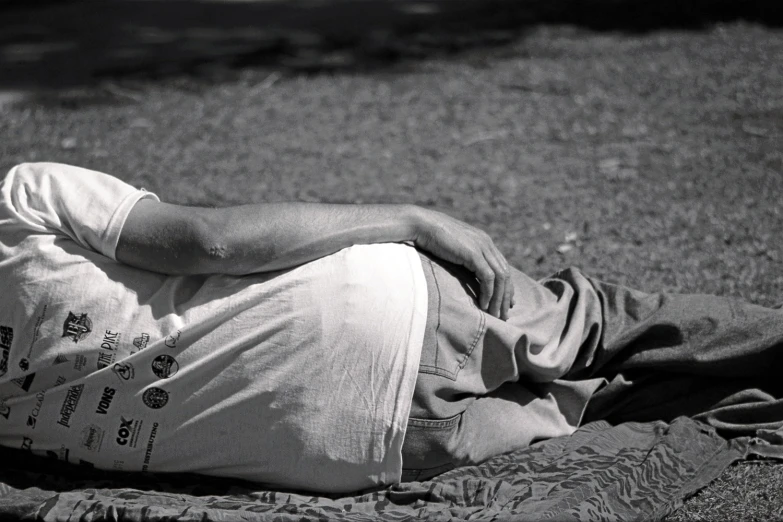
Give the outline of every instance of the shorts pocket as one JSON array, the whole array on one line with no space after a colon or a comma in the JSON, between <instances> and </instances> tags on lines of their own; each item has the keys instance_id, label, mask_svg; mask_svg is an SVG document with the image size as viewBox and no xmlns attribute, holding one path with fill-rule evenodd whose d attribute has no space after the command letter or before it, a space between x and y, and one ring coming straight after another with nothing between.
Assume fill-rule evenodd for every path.
<instances>
[{"instance_id":1,"label":"shorts pocket","mask_svg":"<svg viewBox=\"0 0 783 522\"><path fill-rule=\"evenodd\" d=\"M403 481L423 480L452 469L454 465L452 456L455 437L463 414L460 413L444 419L431 419L409 418L402 449L403 469Z\"/></svg>"},{"instance_id":2,"label":"shorts pocket","mask_svg":"<svg viewBox=\"0 0 783 522\"><path fill-rule=\"evenodd\" d=\"M484 333L486 322L485 314L477 307L478 283L469 271L461 267L420 254L428 291L428 313L420 363L419 372L441 376L454 381L466 363Z\"/></svg>"},{"instance_id":3,"label":"shorts pocket","mask_svg":"<svg viewBox=\"0 0 783 522\"><path fill-rule=\"evenodd\" d=\"M403 482L426 481L436 476L451 470L455 468L456 466L452 464L447 464L427 469L407 469L403 468L400 481Z\"/></svg>"}]
</instances>

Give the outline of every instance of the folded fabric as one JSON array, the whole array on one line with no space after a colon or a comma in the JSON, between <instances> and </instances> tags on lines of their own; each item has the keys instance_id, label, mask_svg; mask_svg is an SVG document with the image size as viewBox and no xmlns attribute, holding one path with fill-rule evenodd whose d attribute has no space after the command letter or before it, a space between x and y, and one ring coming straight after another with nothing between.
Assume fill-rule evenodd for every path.
<instances>
[{"instance_id":1,"label":"folded fabric","mask_svg":"<svg viewBox=\"0 0 783 522\"><path fill-rule=\"evenodd\" d=\"M682 416L671 422L625 423L614 427L602 420L581 427L573 435L547 440L513 453L498 456L478 466L459 468L426 482L403 483L378 491L365 492L348 497L322 496L267 490L255 484L190 475L134 474L93 470L35 457L21 450L3 450L0 455L5 464L0 473L0 518L4 520L118 520L140 522L172 518L180 521L317 520L373 521L390 520L496 520L535 521L549 519L561 521L658 520L675 510L690 496L719 476L732 463L747 456L751 442L748 437L725 440L710 425Z\"/></svg>"}]
</instances>

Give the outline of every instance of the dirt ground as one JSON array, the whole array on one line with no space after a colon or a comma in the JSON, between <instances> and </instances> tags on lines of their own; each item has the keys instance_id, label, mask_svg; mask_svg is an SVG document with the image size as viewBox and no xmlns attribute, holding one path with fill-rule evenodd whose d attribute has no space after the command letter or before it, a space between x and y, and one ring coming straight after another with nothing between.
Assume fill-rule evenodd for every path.
<instances>
[{"instance_id":1,"label":"dirt ground","mask_svg":"<svg viewBox=\"0 0 783 522\"><path fill-rule=\"evenodd\" d=\"M409 38L403 46L372 46L365 64L356 64L345 49L284 51L284 60L188 61L188 70L153 68L131 76L103 75L90 86L81 81L54 90L35 76L36 87L8 81L7 85L34 95L21 101L0 96L0 171L22 161L59 161L110 172L171 202L205 205L291 200L335 202L406 202L438 208L487 230L514 264L536 278L573 264L600 278L645 289L714 293L745 298L767 305L783 302L783 32L770 24L733 20L695 26L597 30L591 24L549 23L455 38L450 46L425 34ZM743 462L691 500L668 520L778 520L783 518L783 466Z\"/></svg>"}]
</instances>

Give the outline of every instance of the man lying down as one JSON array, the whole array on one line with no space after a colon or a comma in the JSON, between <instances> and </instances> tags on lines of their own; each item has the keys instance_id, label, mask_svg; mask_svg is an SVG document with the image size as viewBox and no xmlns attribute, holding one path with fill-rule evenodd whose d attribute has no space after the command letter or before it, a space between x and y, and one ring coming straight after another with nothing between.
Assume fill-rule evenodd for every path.
<instances>
[{"instance_id":1,"label":"man lying down","mask_svg":"<svg viewBox=\"0 0 783 522\"><path fill-rule=\"evenodd\" d=\"M731 436L781 424L780 406L771 383L780 369L783 311L705 295L648 294L594 280L571 268L538 283L510 266L485 233L443 214L408 205L259 204L224 208L193 208L160 202L158 197L105 174L61 164L21 164L10 171L0 185L0 444L73 463L132 472L189 472L246 479L274 487L327 492L349 492L403 481L427 479L457 466L470 465L547 438L571 434L581 423L601 418L614 422L698 416Z\"/></svg>"}]
</instances>

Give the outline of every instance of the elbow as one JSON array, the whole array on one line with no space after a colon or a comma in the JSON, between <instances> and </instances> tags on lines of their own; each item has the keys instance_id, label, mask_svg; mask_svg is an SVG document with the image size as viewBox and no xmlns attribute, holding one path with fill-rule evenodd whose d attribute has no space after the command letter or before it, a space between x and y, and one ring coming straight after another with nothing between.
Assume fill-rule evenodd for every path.
<instances>
[{"instance_id":1,"label":"elbow","mask_svg":"<svg viewBox=\"0 0 783 522\"><path fill-rule=\"evenodd\" d=\"M206 241L201 248L204 266L208 269L204 272L211 273L221 273L232 274L231 266L232 264L229 249L224 239L213 237Z\"/></svg>"},{"instance_id":2,"label":"elbow","mask_svg":"<svg viewBox=\"0 0 783 522\"><path fill-rule=\"evenodd\" d=\"M201 274L224 273L228 272L227 268L230 264L230 250L228 244L229 239L224 228L214 216L210 216L211 212L207 212L192 223L192 235L191 242L193 246L192 250L194 254L191 260L193 263L192 272Z\"/></svg>"}]
</instances>

